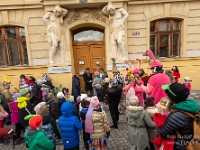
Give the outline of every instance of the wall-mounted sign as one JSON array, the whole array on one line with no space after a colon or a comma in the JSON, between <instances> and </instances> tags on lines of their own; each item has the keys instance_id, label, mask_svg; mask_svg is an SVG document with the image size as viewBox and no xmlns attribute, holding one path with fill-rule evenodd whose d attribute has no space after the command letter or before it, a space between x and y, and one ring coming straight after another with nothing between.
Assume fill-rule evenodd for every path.
<instances>
[{"instance_id":1,"label":"wall-mounted sign","mask_svg":"<svg viewBox=\"0 0 200 150\"><path fill-rule=\"evenodd\" d=\"M86 3L88 1L86 0L79 0L81 4L82 3Z\"/></svg>"},{"instance_id":2,"label":"wall-mounted sign","mask_svg":"<svg viewBox=\"0 0 200 150\"><path fill-rule=\"evenodd\" d=\"M132 35L140 35L140 32L132 32Z\"/></svg>"},{"instance_id":3,"label":"wall-mounted sign","mask_svg":"<svg viewBox=\"0 0 200 150\"><path fill-rule=\"evenodd\" d=\"M71 66L64 66L62 67L49 67L48 69L48 73L53 74L60 73L64 73L71 72Z\"/></svg>"},{"instance_id":4,"label":"wall-mounted sign","mask_svg":"<svg viewBox=\"0 0 200 150\"><path fill-rule=\"evenodd\" d=\"M100 66L100 62L98 60L96 63L96 66Z\"/></svg>"},{"instance_id":5,"label":"wall-mounted sign","mask_svg":"<svg viewBox=\"0 0 200 150\"><path fill-rule=\"evenodd\" d=\"M125 71L127 67L128 69L129 67L129 65L125 64L116 64L118 70L121 71ZM110 64L108 65L107 66L107 71L112 71L112 65Z\"/></svg>"},{"instance_id":6,"label":"wall-mounted sign","mask_svg":"<svg viewBox=\"0 0 200 150\"><path fill-rule=\"evenodd\" d=\"M79 75L83 75L85 70L79 70Z\"/></svg>"},{"instance_id":7,"label":"wall-mounted sign","mask_svg":"<svg viewBox=\"0 0 200 150\"><path fill-rule=\"evenodd\" d=\"M79 61L80 66L81 65L84 65L84 61Z\"/></svg>"}]
</instances>

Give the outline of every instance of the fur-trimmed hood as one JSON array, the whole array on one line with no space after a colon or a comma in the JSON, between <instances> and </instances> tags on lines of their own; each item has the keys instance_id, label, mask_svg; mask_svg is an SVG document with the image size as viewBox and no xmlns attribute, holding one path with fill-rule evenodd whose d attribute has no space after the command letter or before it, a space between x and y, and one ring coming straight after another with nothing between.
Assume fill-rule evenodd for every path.
<instances>
[{"instance_id":1,"label":"fur-trimmed hood","mask_svg":"<svg viewBox=\"0 0 200 150\"><path fill-rule=\"evenodd\" d=\"M139 117L142 113L144 110L144 108L140 106L136 107L138 106L130 106L130 105L126 107L127 109L127 115L128 115L132 118L136 118L134 119L138 118L139 118Z\"/></svg>"}]
</instances>

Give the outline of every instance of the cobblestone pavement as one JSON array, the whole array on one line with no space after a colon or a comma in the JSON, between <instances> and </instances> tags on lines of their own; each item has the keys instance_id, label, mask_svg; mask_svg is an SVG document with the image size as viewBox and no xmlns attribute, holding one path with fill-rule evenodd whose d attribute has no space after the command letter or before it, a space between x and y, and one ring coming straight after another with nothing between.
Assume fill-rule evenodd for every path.
<instances>
[{"instance_id":1,"label":"cobblestone pavement","mask_svg":"<svg viewBox=\"0 0 200 150\"><path fill-rule=\"evenodd\" d=\"M131 149L129 143L128 144L127 129L127 123L126 119L125 114L121 114L123 115L120 115L119 126L119 130L112 129L111 132L110 136L108 140L108 150L129 150ZM198 101L200 105L200 91L191 91L191 93L190 97L195 99L198 100ZM2 145L0 146L0 150L12 150L12 145L11 143L7 145ZM106 110L109 121L110 125L112 125L111 117L109 111L107 104L105 107L105 112ZM25 148L25 144L15 145L15 150L24 150ZM81 150L85 149L83 147L82 132L80 132L80 150ZM60 146L57 146L56 150L63 150L63 146L62 145L58 145Z\"/></svg>"},{"instance_id":2,"label":"cobblestone pavement","mask_svg":"<svg viewBox=\"0 0 200 150\"><path fill-rule=\"evenodd\" d=\"M124 114L122 114L121 116L120 114L119 126L119 130L111 129L111 131L110 136L108 140L108 150L130 150L130 146L128 142L127 135L127 123L126 118ZM12 150L12 146L11 142L7 145L2 145L0 146L0 150ZM107 111L107 115L109 120L110 126L112 125L111 118L108 107L106 104L105 109L106 113ZM15 145L15 150L25 150L25 144ZM83 146L82 133L81 131L80 134L80 150L84 150ZM56 150L63 150L63 146L62 145L58 145L60 146L57 146ZM9 127L11 127L10 125Z\"/></svg>"}]
</instances>

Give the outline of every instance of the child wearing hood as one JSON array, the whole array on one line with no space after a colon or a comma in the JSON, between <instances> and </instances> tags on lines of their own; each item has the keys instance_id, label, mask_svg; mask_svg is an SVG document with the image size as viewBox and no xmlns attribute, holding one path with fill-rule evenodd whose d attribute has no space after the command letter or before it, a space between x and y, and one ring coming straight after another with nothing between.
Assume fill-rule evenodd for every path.
<instances>
[{"instance_id":1,"label":"child wearing hood","mask_svg":"<svg viewBox=\"0 0 200 150\"><path fill-rule=\"evenodd\" d=\"M92 97L90 102L89 109L86 115L85 126L85 132L90 133L89 148L89 150L106 150L107 148L107 139L105 138L108 138L110 134L110 129L109 124L106 113L101 108L101 104L100 106L99 101L97 97Z\"/></svg>"},{"instance_id":2,"label":"child wearing hood","mask_svg":"<svg viewBox=\"0 0 200 150\"><path fill-rule=\"evenodd\" d=\"M61 141L61 137L58 129L57 124L55 119L49 115L49 106L45 103L47 102L43 102L39 103L39 104L35 106L34 110L38 116L39 115L42 116L43 120L41 128L41 130L45 132L47 136L52 142L54 144L55 150L56 148L56 141L57 143L59 138Z\"/></svg>"},{"instance_id":3,"label":"child wearing hood","mask_svg":"<svg viewBox=\"0 0 200 150\"><path fill-rule=\"evenodd\" d=\"M47 99L46 97L45 101L47 104L48 106L49 104L49 115L52 117L56 120L59 118L59 110L58 106L56 102L56 98L54 94L55 93L50 93L47 95Z\"/></svg>"},{"instance_id":4,"label":"child wearing hood","mask_svg":"<svg viewBox=\"0 0 200 150\"><path fill-rule=\"evenodd\" d=\"M18 105L18 109L19 113L21 126L25 129L28 127L29 123L29 121L24 119L27 115L31 114L35 114L34 109L34 104L31 103L30 98L30 94L28 89L24 88L25 89L21 89L20 92L20 97L17 98ZM28 147L28 145L25 146Z\"/></svg>"},{"instance_id":5,"label":"child wearing hood","mask_svg":"<svg viewBox=\"0 0 200 150\"><path fill-rule=\"evenodd\" d=\"M43 118L40 116L35 116L31 118L29 122L29 126L26 131L24 135L24 137L26 141L27 145L28 143L29 150L52 150L54 149L54 145L49 139L45 133L41 130L40 129L40 128L42 125Z\"/></svg>"},{"instance_id":6,"label":"child wearing hood","mask_svg":"<svg viewBox=\"0 0 200 150\"><path fill-rule=\"evenodd\" d=\"M126 116L128 119L128 139L132 149L135 150L135 149L142 150L149 148L149 139L147 129L147 127L154 128L156 127L155 123L152 120L149 115L144 109L145 108L141 107L137 96L132 96L130 97L129 98L129 104L127 107L126 112Z\"/></svg>"},{"instance_id":7,"label":"child wearing hood","mask_svg":"<svg viewBox=\"0 0 200 150\"><path fill-rule=\"evenodd\" d=\"M94 77L93 81L92 86L94 89L94 95L97 96L96 88L97 89L99 89L100 85L102 81L102 77L101 79L100 74L97 70L96 72L95 70Z\"/></svg>"},{"instance_id":8,"label":"child wearing hood","mask_svg":"<svg viewBox=\"0 0 200 150\"><path fill-rule=\"evenodd\" d=\"M64 102L61 107L62 116L59 118L58 125L60 129L62 138L62 142L64 146L64 150L69 150L67 149L74 150L79 150L79 135L78 131L82 129L82 125L80 121L78 120L76 116L73 115L73 105L69 102Z\"/></svg>"}]
</instances>

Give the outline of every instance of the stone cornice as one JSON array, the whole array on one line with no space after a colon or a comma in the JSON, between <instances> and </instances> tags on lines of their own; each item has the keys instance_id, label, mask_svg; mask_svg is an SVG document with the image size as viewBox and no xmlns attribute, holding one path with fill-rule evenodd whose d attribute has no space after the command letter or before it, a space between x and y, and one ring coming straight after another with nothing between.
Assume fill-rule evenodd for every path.
<instances>
[{"instance_id":1,"label":"stone cornice","mask_svg":"<svg viewBox=\"0 0 200 150\"><path fill-rule=\"evenodd\" d=\"M183 2L187 2L198 1L200 0L129 0L128 3L130 5L135 5L148 4L163 3L168 3Z\"/></svg>"}]
</instances>

